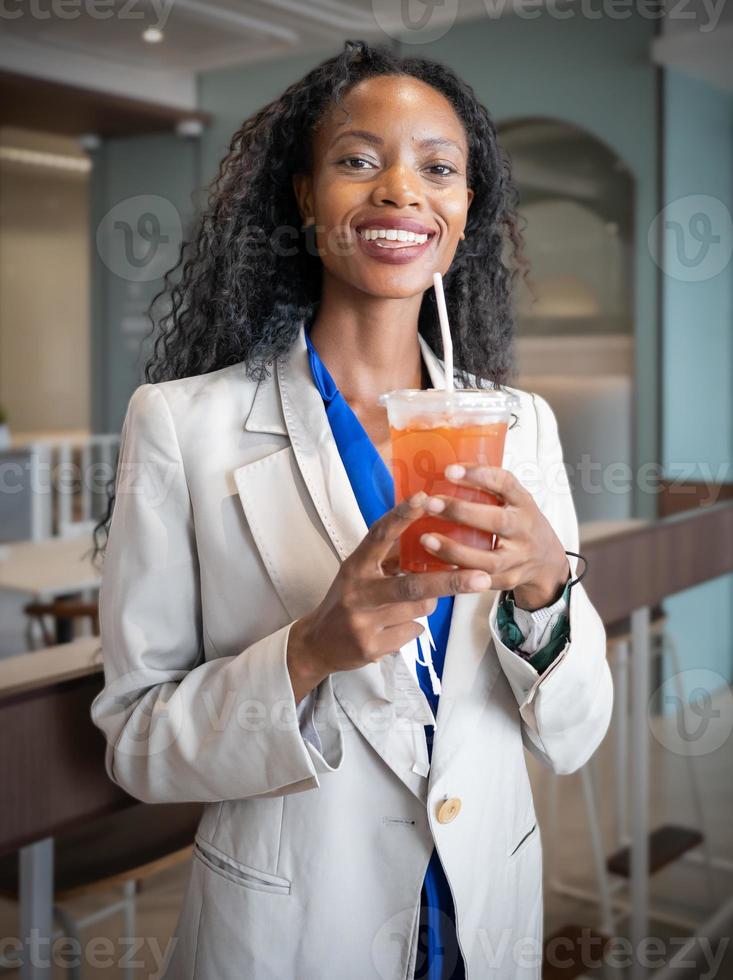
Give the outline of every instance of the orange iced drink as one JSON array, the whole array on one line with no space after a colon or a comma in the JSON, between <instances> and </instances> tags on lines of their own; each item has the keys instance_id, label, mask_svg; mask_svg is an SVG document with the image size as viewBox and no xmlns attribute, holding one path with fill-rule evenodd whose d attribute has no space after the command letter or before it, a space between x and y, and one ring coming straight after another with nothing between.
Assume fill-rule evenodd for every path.
<instances>
[{"instance_id":1,"label":"orange iced drink","mask_svg":"<svg viewBox=\"0 0 733 980\"><path fill-rule=\"evenodd\" d=\"M422 490L432 495L441 494L487 504L501 504L493 494L479 489L459 486L444 477L444 469L451 464L501 466L511 408L517 403L516 396L494 389L481 390L459 389L449 392L432 389L427 391L409 390L390 392L380 397L380 403L387 406L392 444L392 467L396 503ZM472 547L491 549L494 543L494 534L430 515L415 521L402 535L400 541L400 566L403 571L421 572L445 569L451 566L423 548L419 539L424 533L437 532Z\"/></svg>"}]
</instances>

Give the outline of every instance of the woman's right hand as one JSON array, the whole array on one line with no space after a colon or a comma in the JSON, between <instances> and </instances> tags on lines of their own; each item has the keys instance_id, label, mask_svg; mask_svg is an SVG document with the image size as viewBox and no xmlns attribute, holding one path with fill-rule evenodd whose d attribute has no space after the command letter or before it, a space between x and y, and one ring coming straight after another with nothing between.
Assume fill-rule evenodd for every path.
<instances>
[{"instance_id":1,"label":"woman's right hand","mask_svg":"<svg viewBox=\"0 0 733 980\"><path fill-rule=\"evenodd\" d=\"M390 574L390 567L396 567L400 535L415 521L428 513L425 509L426 493L419 493L395 506L372 525L364 539L342 564L326 596L317 609L293 623L288 640L287 661L296 703L332 672L356 669L396 651L423 632L423 626L413 621L436 610L437 597L482 591L490 585L490 578L481 571L457 567L435 572Z\"/></svg>"}]
</instances>

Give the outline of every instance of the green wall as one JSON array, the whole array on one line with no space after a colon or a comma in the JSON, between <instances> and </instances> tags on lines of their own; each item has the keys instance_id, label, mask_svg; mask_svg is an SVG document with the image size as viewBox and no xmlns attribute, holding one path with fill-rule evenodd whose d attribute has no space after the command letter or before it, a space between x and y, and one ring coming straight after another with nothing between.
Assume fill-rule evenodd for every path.
<instances>
[{"instance_id":1,"label":"green wall","mask_svg":"<svg viewBox=\"0 0 733 980\"><path fill-rule=\"evenodd\" d=\"M150 302L161 286L164 273L176 263L183 231L192 219L192 190L200 184L199 145L168 134L151 136L105 140L92 155L91 195L92 287L92 427L96 432L114 432L120 430L129 398L135 387L142 382L146 347L140 344L151 326L146 314Z\"/></svg>"},{"instance_id":2,"label":"green wall","mask_svg":"<svg viewBox=\"0 0 733 980\"><path fill-rule=\"evenodd\" d=\"M733 212L733 96L677 73L665 73L664 201L668 226L665 238L665 273L662 278L664 332L662 370L663 387L662 460L666 476L690 480L733 481L733 266L730 260L730 231L726 239L725 226ZM708 683L697 671L703 666L728 681L733 680L733 576L727 576L677 596L665 603L679 651L687 691ZM706 237L699 218L690 235L690 222L696 213L708 215L711 235L722 238L706 251L699 237Z\"/></svg>"}]
</instances>

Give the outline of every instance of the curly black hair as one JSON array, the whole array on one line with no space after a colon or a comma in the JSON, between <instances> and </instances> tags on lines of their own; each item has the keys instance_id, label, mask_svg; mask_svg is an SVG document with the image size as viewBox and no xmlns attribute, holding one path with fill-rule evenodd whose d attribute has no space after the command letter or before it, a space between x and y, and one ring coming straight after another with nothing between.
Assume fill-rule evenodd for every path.
<instances>
[{"instance_id":1,"label":"curly black hair","mask_svg":"<svg viewBox=\"0 0 733 980\"><path fill-rule=\"evenodd\" d=\"M454 367L466 385L470 372L482 388L483 378L498 386L506 382L514 370L512 293L516 274L527 272L510 163L498 142L495 124L473 89L446 66L423 58L402 56L383 46L371 46L363 41L346 41L343 52L322 62L275 100L244 121L231 140L191 239L182 244L179 259L149 308L154 342L145 370L145 381L153 383L211 372L244 361L248 378L261 381L274 359L290 350L302 323L313 319L320 299L322 265L300 217L292 183L294 174L310 172L313 135L324 114L362 80L385 75L412 76L445 95L465 127L469 152L467 182L474 194L462 240L444 282L454 349ZM442 354L442 342L434 294L430 288L424 293L417 329L436 353ZM108 530L114 499L111 490L107 513L95 529L95 558L102 549L97 536ZM161 300L165 311L155 316Z\"/></svg>"}]
</instances>

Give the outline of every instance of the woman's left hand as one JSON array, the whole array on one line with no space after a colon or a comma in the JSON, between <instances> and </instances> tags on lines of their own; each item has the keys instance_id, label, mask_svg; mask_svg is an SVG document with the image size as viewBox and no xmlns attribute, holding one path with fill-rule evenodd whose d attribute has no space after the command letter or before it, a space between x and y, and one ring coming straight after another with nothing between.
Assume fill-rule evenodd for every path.
<instances>
[{"instance_id":1,"label":"woman's left hand","mask_svg":"<svg viewBox=\"0 0 733 980\"><path fill-rule=\"evenodd\" d=\"M426 550L449 564L485 570L492 578L491 589L513 590L515 602L520 608L534 610L550 605L562 594L571 570L562 544L532 496L512 473L499 467L478 466L465 468L465 475L460 476L453 466L446 469L446 478L459 485L491 492L504 500L503 506L471 502L447 495L432 495L426 503L426 509L435 516L498 535L494 550L472 547L459 543L444 535L432 532L421 537L420 542Z\"/></svg>"}]
</instances>

